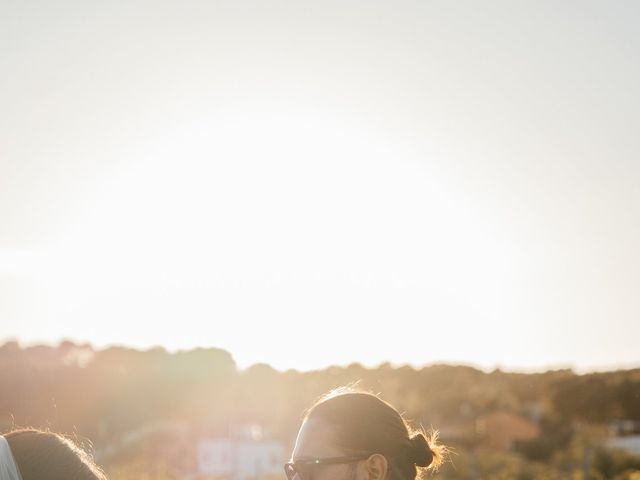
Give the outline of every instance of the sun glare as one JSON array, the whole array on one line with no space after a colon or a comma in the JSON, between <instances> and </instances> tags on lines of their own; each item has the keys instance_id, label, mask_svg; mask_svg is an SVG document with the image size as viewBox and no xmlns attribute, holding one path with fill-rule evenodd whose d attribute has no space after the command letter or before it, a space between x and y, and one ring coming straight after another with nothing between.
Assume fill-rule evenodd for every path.
<instances>
[{"instance_id":1,"label":"sun glare","mask_svg":"<svg viewBox=\"0 0 640 480\"><path fill-rule=\"evenodd\" d=\"M470 327L475 321L496 322L490 316L509 287L509 262L514 260L494 226L464 209L465 196L447 181L447 172L431 169L424 157L435 153L402 143L402 138L377 134L354 120L337 119L318 112L295 113L249 112L229 118L204 118L139 143L125 173L105 180L94 196L91 214L60 236L39 266L48 291L48 319L53 325L64 320L75 336L95 339L97 344L121 341L140 346L159 344L182 349L199 343L226 345L243 364L266 359L284 367L286 360L277 361L278 340L271 349L247 340L246 319L256 320L252 335L266 335L296 321L322 324L325 337L349 320L363 321L384 322L399 318L434 326L445 320ZM376 352L346 350L341 360L375 363ZM298 360L313 367L330 361L319 348L315 359ZM458 342L461 353L470 354L477 344ZM84 319L95 318L89 327Z\"/></svg>"}]
</instances>

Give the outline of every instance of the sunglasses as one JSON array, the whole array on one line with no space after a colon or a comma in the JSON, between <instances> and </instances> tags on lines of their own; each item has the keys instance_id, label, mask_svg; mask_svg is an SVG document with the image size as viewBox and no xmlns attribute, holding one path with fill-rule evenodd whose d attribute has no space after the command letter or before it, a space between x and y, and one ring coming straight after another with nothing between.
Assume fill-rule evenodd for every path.
<instances>
[{"instance_id":1,"label":"sunglasses","mask_svg":"<svg viewBox=\"0 0 640 480\"><path fill-rule=\"evenodd\" d=\"M370 454L365 455L349 456L308 459L285 463L284 468L287 480L294 480L295 475L298 475L299 480L312 480L311 476L314 468L324 465L341 464L353 463L368 458Z\"/></svg>"}]
</instances>

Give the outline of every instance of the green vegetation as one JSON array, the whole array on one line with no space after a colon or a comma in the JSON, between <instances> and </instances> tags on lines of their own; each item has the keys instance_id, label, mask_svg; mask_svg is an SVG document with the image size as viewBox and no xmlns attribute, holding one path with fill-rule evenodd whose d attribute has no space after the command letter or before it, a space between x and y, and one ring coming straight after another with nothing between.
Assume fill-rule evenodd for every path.
<instances>
[{"instance_id":1,"label":"green vegetation","mask_svg":"<svg viewBox=\"0 0 640 480\"><path fill-rule=\"evenodd\" d=\"M160 348L142 351L119 347L96 351L89 346L65 342L57 347L37 346L23 349L13 341L0 346L0 430L5 431L17 426L43 427L91 439L97 458L116 480L178 478L194 466L193 444L197 438L232 435L239 425L260 424L267 435L291 447L303 410L328 389L358 381L362 387L379 393L415 423L442 430L442 442L453 448L449 463L435 476L442 479L609 479L640 480L640 459L622 452L603 449L602 442L609 433L606 425L614 419L640 420L640 369L579 375L568 369L535 374L508 373L497 370L489 374L468 366L433 365L418 369L407 366L395 368L386 363L370 370L357 364L311 372L277 371L262 363L240 371L227 351L216 349L199 349L171 354ZM535 426L540 433L534 438L512 440L507 449L494 447L484 424L497 411ZM170 425L152 430L149 425ZM184 426L183 432L171 426Z\"/></svg>"}]
</instances>

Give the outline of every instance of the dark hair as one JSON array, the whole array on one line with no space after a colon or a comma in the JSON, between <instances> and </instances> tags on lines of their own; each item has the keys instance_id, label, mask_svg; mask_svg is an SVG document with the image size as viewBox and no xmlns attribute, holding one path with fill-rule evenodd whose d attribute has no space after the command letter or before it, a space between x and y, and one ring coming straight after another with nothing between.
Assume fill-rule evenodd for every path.
<instances>
[{"instance_id":1,"label":"dark hair","mask_svg":"<svg viewBox=\"0 0 640 480\"><path fill-rule=\"evenodd\" d=\"M87 453L70 440L56 433L32 429L23 429L13 431L4 435L10 447L13 456L23 480L106 480L104 473L98 468Z\"/></svg>"},{"instance_id":2,"label":"dark hair","mask_svg":"<svg viewBox=\"0 0 640 480\"><path fill-rule=\"evenodd\" d=\"M379 453L385 456L390 466L390 478L397 480L413 480L427 469L435 469L442 461L446 448L436 444L437 432L426 433L412 428L395 408L372 393L356 390L350 387L344 387L333 391L324 396L307 411L305 419L321 419L335 428L334 444L349 453Z\"/></svg>"}]
</instances>

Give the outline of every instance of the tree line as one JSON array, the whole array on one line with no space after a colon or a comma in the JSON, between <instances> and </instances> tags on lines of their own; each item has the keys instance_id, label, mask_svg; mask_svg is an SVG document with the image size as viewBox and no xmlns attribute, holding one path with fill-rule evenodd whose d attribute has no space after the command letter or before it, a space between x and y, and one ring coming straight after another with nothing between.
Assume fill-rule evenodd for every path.
<instances>
[{"instance_id":1,"label":"tree line","mask_svg":"<svg viewBox=\"0 0 640 480\"><path fill-rule=\"evenodd\" d=\"M576 424L603 425L614 419L640 420L640 369L581 374L565 369L529 374L498 371L486 372L470 366L430 365L419 368L382 364L372 369L357 364L308 372L292 370L278 371L265 364L257 364L245 369L238 368L229 352L214 348L202 348L171 353L162 348L140 350L119 346L102 349L66 341L56 346L43 345L24 347L10 340L0 347L0 426L3 432L17 426L45 427L56 431L73 432L91 439L97 447L153 422L170 420L187 424L195 436L229 436L239 425L260 424L268 436L290 446L304 410L318 397L333 388L356 382L363 388L378 393L417 424L438 428L498 410L511 412L534 419L540 425L542 434L538 441L519 446L521 453L534 460L544 460L570 443Z\"/></svg>"}]
</instances>

